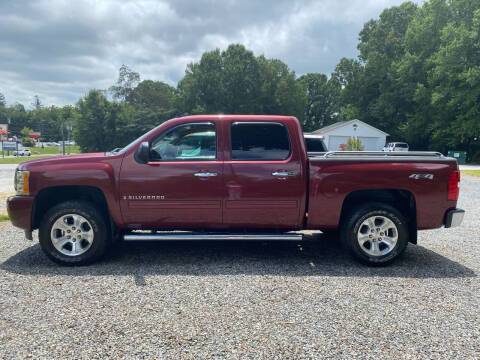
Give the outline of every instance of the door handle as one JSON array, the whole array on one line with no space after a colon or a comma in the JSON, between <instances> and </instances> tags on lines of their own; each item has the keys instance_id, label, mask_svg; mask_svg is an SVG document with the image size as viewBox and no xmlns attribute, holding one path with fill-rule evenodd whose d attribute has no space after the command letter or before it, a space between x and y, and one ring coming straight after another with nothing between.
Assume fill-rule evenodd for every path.
<instances>
[{"instance_id":1,"label":"door handle","mask_svg":"<svg viewBox=\"0 0 480 360\"><path fill-rule=\"evenodd\" d=\"M217 173L203 172L197 172L199 173L194 173L194 176L199 177L214 177L218 175Z\"/></svg>"},{"instance_id":2,"label":"door handle","mask_svg":"<svg viewBox=\"0 0 480 360\"><path fill-rule=\"evenodd\" d=\"M281 177L293 176L295 175L293 171L276 171L271 173L273 174L271 175Z\"/></svg>"}]
</instances>

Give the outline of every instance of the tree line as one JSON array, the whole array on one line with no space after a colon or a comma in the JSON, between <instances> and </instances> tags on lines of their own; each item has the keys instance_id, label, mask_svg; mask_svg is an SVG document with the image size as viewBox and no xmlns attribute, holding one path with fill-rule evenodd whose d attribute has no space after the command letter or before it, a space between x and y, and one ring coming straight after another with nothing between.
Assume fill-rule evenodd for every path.
<instances>
[{"instance_id":1,"label":"tree line","mask_svg":"<svg viewBox=\"0 0 480 360\"><path fill-rule=\"evenodd\" d=\"M218 49L204 53L198 61L188 65L184 75L175 88L161 81L143 80L138 73L124 65L120 68L117 82L106 90L92 89L74 105L61 107L43 107L37 97L30 111L20 104L6 106L4 95L0 95L0 124L10 119L10 131L19 132L26 127L40 132L46 141L60 139L66 123L73 125L75 139L83 151L102 151L122 146L169 118L189 114L269 114L294 115L300 120L305 131L311 131L335 122L357 118L389 133L392 141L407 141L412 149L445 151L449 149L466 150L472 155L480 150L480 3L476 0L430 0L419 6L410 1L384 10L377 19L368 21L359 34L358 57L353 59L342 58L331 74L311 73L299 76L282 61L255 54L240 44L233 44L223 51Z\"/></svg>"}]
</instances>

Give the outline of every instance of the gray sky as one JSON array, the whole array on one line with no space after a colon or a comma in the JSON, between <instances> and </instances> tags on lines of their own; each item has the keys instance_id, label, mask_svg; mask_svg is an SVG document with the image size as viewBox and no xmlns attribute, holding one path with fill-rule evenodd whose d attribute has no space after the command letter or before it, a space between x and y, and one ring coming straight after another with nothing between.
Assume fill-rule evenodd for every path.
<instances>
[{"instance_id":1,"label":"gray sky","mask_svg":"<svg viewBox=\"0 0 480 360\"><path fill-rule=\"evenodd\" d=\"M29 107L34 95L38 94L44 105L56 105L73 104L91 88L105 89L114 83L118 75L118 69L123 63L141 74L142 79L162 80L174 86L182 78L187 63L198 60L203 52L217 48L224 49L231 43L241 43L259 55L282 60L299 75L309 72L319 72L330 74L341 57L355 57L358 34L365 22L372 18L377 18L383 9L404 2L400 0L319 0L315 1L269 0L218 0L161 0L157 1L97 0L42 0L38 1L0 0L0 91L5 95L8 104L20 102Z\"/></svg>"}]
</instances>

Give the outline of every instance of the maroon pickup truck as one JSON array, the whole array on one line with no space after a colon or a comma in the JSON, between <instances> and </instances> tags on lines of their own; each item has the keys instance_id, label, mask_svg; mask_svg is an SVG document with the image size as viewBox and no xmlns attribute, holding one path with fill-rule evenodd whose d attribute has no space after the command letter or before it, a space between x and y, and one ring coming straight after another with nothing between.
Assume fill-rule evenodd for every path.
<instances>
[{"instance_id":1,"label":"maroon pickup truck","mask_svg":"<svg viewBox=\"0 0 480 360\"><path fill-rule=\"evenodd\" d=\"M459 226L465 211L456 208L460 177L456 160L433 152L332 152L308 157L300 124L295 117L275 116L203 115L176 118L162 124L120 150L104 153L85 154L33 160L20 164L15 175L16 196L8 198L8 211L13 224L25 230L26 237L31 239L33 230L38 229L41 248L49 258L59 263L72 265L90 263L98 259L119 240L195 240L208 239L231 240L302 240L300 230L311 229L338 233L343 246L360 261L373 265L387 264L402 254L409 242L417 243L417 230Z\"/></svg>"}]
</instances>

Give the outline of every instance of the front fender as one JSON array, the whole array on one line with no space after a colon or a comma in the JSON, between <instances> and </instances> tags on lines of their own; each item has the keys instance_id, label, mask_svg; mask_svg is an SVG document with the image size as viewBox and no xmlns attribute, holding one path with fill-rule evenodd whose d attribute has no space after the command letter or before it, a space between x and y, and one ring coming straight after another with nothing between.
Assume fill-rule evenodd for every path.
<instances>
[{"instance_id":1,"label":"front fender","mask_svg":"<svg viewBox=\"0 0 480 360\"><path fill-rule=\"evenodd\" d=\"M62 164L61 166L55 165L47 165L36 167L30 169L30 190L32 196L36 196L43 190L50 188L68 186L86 186L99 189L103 193L110 214L114 222L118 225L122 224L121 214L119 209L118 194L116 179L115 166L106 162L78 162L80 163Z\"/></svg>"}]
</instances>

